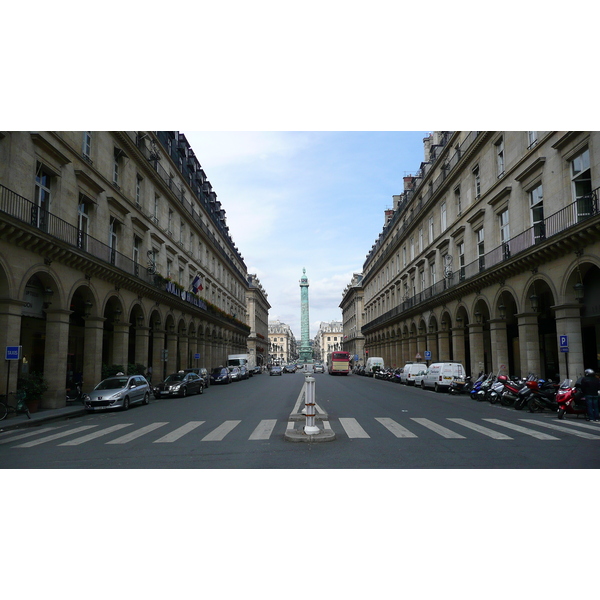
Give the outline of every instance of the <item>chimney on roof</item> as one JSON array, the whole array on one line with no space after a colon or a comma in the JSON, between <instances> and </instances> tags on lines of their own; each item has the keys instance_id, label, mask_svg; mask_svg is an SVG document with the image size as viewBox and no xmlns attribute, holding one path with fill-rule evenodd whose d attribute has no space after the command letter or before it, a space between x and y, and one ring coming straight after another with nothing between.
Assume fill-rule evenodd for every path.
<instances>
[{"instance_id":1,"label":"chimney on roof","mask_svg":"<svg viewBox=\"0 0 600 600\"><path fill-rule=\"evenodd\" d=\"M424 147L424 158L425 158L424 162L429 162L430 160L430 153L433 140L433 135L429 133L429 136L423 139Z\"/></svg>"}]
</instances>

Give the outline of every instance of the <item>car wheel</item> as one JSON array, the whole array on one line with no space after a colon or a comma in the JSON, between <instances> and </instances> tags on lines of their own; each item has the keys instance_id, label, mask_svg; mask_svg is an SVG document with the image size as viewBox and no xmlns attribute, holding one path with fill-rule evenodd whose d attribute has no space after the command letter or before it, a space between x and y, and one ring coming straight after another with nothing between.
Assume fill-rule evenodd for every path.
<instances>
[{"instance_id":1,"label":"car wheel","mask_svg":"<svg viewBox=\"0 0 600 600\"><path fill-rule=\"evenodd\" d=\"M425 390L425 386L424 381L421 381L421 387L424 391Z\"/></svg>"},{"instance_id":2,"label":"car wheel","mask_svg":"<svg viewBox=\"0 0 600 600\"><path fill-rule=\"evenodd\" d=\"M204 391L204 387L202 384L199 389L199 394L202 395Z\"/></svg>"},{"instance_id":3,"label":"car wheel","mask_svg":"<svg viewBox=\"0 0 600 600\"><path fill-rule=\"evenodd\" d=\"M435 383L434 386L434 390L436 393L439 392L439 387L437 383Z\"/></svg>"},{"instance_id":4,"label":"car wheel","mask_svg":"<svg viewBox=\"0 0 600 600\"><path fill-rule=\"evenodd\" d=\"M187 392L187 387L184 387L182 390L182 397L187 397L188 393Z\"/></svg>"},{"instance_id":5,"label":"car wheel","mask_svg":"<svg viewBox=\"0 0 600 600\"><path fill-rule=\"evenodd\" d=\"M147 391L144 396L143 404L146 405L150 404L149 403L149 394Z\"/></svg>"},{"instance_id":6,"label":"car wheel","mask_svg":"<svg viewBox=\"0 0 600 600\"><path fill-rule=\"evenodd\" d=\"M130 400L128 396L126 396L123 402L122 410L127 411L129 408L130 404Z\"/></svg>"}]
</instances>

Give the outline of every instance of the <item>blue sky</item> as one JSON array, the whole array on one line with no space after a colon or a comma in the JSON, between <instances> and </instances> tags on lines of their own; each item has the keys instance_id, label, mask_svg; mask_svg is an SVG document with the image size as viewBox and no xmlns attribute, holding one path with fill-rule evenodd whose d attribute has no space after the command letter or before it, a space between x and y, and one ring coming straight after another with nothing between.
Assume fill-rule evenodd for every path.
<instances>
[{"instance_id":1,"label":"blue sky","mask_svg":"<svg viewBox=\"0 0 600 600\"><path fill-rule=\"evenodd\" d=\"M383 227L385 209L393 206L392 196L402 192L404 174L415 173L423 159L423 131L391 132L302 131L298 132L185 132L186 136L225 210L230 232L244 259L249 273L256 273L267 293L271 305L270 320L278 319L290 325L296 337L300 339L300 295L299 280L305 267L309 278L310 320L311 337L315 334L321 321L341 320L340 303L343 291L355 272L361 272L365 257Z\"/></svg>"}]
</instances>

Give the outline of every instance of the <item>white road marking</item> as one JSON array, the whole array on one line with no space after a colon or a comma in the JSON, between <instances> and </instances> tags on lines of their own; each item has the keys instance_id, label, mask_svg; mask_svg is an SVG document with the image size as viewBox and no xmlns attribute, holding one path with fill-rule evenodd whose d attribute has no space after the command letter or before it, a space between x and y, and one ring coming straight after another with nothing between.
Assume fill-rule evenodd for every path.
<instances>
[{"instance_id":1,"label":"white road marking","mask_svg":"<svg viewBox=\"0 0 600 600\"><path fill-rule=\"evenodd\" d=\"M295 423L292 421L288 421L287 428L287 430L293 430L295 426Z\"/></svg>"},{"instance_id":2,"label":"white road marking","mask_svg":"<svg viewBox=\"0 0 600 600\"><path fill-rule=\"evenodd\" d=\"M544 440L558 440L560 439L528 428L526 428L510 422L503 421L499 419L494 419L486 418L484 420L516 431L533 437L537 439Z\"/></svg>"},{"instance_id":3,"label":"white road marking","mask_svg":"<svg viewBox=\"0 0 600 600\"><path fill-rule=\"evenodd\" d=\"M393 420L389 418L380 417L374 419L379 422L398 438L417 438L418 436L404 427Z\"/></svg>"},{"instance_id":4,"label":"white road marking","mask_svg":"<svg viewBox=\"0 0 600 600\"><path fill-rule=\"evenodd\" d=\"M83 426L73 429L59 433L43 437L36 440L15 446L17 448L23 448L36 446L46 442L51 441L74 434L79 432L97 427L97 425L90 425L86 426Z\"/></svg>"},{"instance_id":5,"label":"white road marking","mask_svg":"<svg viewBox=\"0 0 600 600\"><path fill-rule=\"evenodd\" d=\"M353 418L339 418L340 422L345 431L349 438L370 438L370 437L363 428L359 425L357 420Z\"/></svg>"},{"instance_id":6,"label":"white road marking","mask_svg":"<svg viewBox=\"0 0 600 600\"><path fill-rule=\"evenodd\" d=\"M440 435L445 438L452 439L466 439L465 437L430 420L425 418L410 418L414 421L418 423Z\"/></svg>"},{"instance_id":7,"label":"white road marking","mask_svg":"<svg viewBox=\"0 0 600 600\"><path fill-rule=\"evenodd\" d=\"M170 433L154 441L153 443L171 443L179 439L196 428L203 424L206 421L191 421L186 424L176 429Z\"/></svg>"},{"instance_id":8,"label":"white road marking","mask_svg":"<svg viewBox=\"0 0 600 600\"><path fill-rule=\"evenodd\" d=\"M24 439L36 435L61 428L67 426L67 424L58 426L50 427L46 427L39 429L34 428L34 430L26 433L22 433L17 435L14 435L8 439L1 439L0 444L6 444L20 439ZM14 431L8 431L2 435L10 434L14 434Z\"/></svg>"},{"instance_id":9,"label":"white road marking","mask_svg":"<svg viewBox=\"0 0 600 600\"><path fill-rule=\"evenodd\" d=\"M564 432L580 437L587 439L600 439L600 435L593 435L588 433L575 430L571 430L570 428L549 423L539 421L535 421L528 419L520 419L520 420L528 423L533 424L552 429L558 431Z\"/></svg>"},{"instance_id":10,"label":"white road marking","mask_svg":"<svg viewBox=\"0 0 600 600\"><path fill-rule=\"evenodd\" d=\"M228 420L214 430L202 439L201 441L220 441L242 421L239 420Z\"/></svg>"},{"instance_id":11,"label":"white road marking","mask_svg":"<svg viewBox=\"0 0 600 600\"><path fill-rule=\"evenodd\" d=\"M329 422L330 421L323 421L324 429L327 430L332 430L331 426Z\"/></svg>"},{"instance_id":12,"label":"white road marking","mask_svg":"<svg viewBox=\"0 0 600 600\"><path fill-rule=\"evenodd\" d=\"M248 440L265 440L269 438L276 424L277 420L273 419L274 420L262 420L250 436Z\"/></svg>"},{"instance_id":13,"label":"white road marking","mask_svg":"<svg viewBox=\"0 0 600 600\"><path fill-rule=\"evenodd\" d=\"M127 443L161 427L168 424L168 422L155 422L123 436L110 441L105 444L123 444Z\"/></svg>"},{"instance_id":14,"label":"white road marking","mask_svg":"<svg viewBox=\"0 0 600 600\"><path fill-rule=\"evenodd\" d=\"M510 440L514 438L512 438L502 433L500 433L490 429L463 419L457 418L447 418L451 421L460 424L464 426L494 439L505 440Z\"/></svg>"},{"instance_id":15,"label":"white road marking","mask_svg":"<svg viewBox=\"0 0 600 600\"><path fill-rule=\"evenodd\" d=\"M94 432L78 438L59 444L59 446L73 446L78 445L108 434L113 433L113 432L134 425L131 423L127 424L121 424L117 425L98 431Z\"/></svg>"}]
</instances>

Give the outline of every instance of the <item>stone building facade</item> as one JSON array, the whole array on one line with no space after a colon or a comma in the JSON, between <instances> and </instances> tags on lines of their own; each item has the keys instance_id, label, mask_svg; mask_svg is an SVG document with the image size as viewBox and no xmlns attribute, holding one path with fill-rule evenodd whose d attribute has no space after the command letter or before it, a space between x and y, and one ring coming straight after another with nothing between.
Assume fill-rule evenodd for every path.
<instances>
[{"instance_id":1,"label":"stone building facade","mask_svg":"<svg viewBox=\"0 0 600 600\"><path fill-rule=\"evenodd\" d=\"M339 350L344 350L343 343L343 332L342 321L335 321L328 322L321 322L318 330L314 339L313 346L318 354L319 360L326 364L332 351Z\"/></svg>"},{"instance_id":2,"label":"stone building facade","mask_svg":"<svg viewBox=\"0 0 600 600\"><path fill-rule=\"evenodd\" d=\"M488 132L436 132L424 139L424 159L415 175L405 178L404 192L394 197L395 210L367 256L363 269L365 322L362 329L370 355L385 357L386 364L399 366L430 350L432 360L461 361L471 374L501 370L521 376L531 373L547 377L577 377L586 368L600 369L600 215L598 197L600 174L600 132Z\"/></svg>"},{"instance_id":3,"label":"stone building facade","mask_svg":"<svg viewBox=\"0 0 600 600\"><path fill-rule=\"evenodd\" d=\"M246 351L249 331L246 312L247 268L227 229L225 212L184 135L177 132L0 132L0 335L3 346L22 345L19 373L42 372L50 385L42 401L47 408L64 406L66 379L76 374L82 377L87 392L102 378L102 366L137 364L152 371L154 381L175 370L191 366L211 367L225 362L227 354ZM0 372L0 389L5 389L6 371Z\"/></svg>"},{"instance_id":4,"label":"stone building facade","mask_svg":"<svg viewBox=\"0 0 600 600\"><path fill-rule=\"evenodd\" d=\"M284 365L296 361L298 357L298 349L296 339L289 325L278 320L269 322L268 330L269 344L269 364Z\"/></svg>"},{"instance_id":5,"label":"stone building facade","mask_svg":"<svg viewBox=\"0 0 600 600\"><path fill-rule=\"evenodd\" d=\"M364 312L363 300L364 292L362 285L363 275L355 272L351 281L346 287L342 296L342 301L339 305L342 311L343 344L342 349L350 353L351 356L358 356L357 364L363 364L366 362L364 345L364 338L362 331Z\"/></svg>"},{"instance_id":6,"label":"stone building facade","mask_svg":"<svg viewBox=\"0 0 600 600\"><path fill-rule=\"evenodd\" d=\"M255 358L250 360L250 364L254 364L260 366L266 365L268 361L268 346L269 342L268 337L269 332L268 313L271 306L267 300L268 295L255 274L248 274L248 281L247 299L248 319L248 324L250 327L250 334L247 341L248 347L248 353Z\"/></svg>"}]
</instances>

